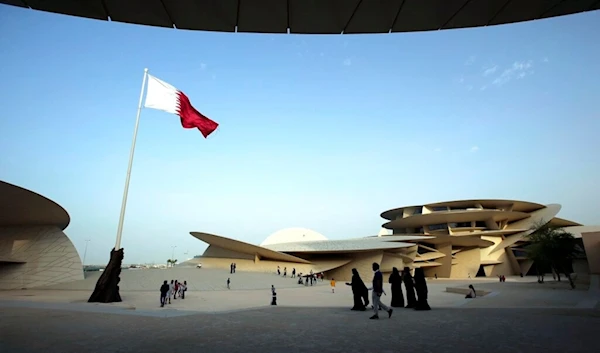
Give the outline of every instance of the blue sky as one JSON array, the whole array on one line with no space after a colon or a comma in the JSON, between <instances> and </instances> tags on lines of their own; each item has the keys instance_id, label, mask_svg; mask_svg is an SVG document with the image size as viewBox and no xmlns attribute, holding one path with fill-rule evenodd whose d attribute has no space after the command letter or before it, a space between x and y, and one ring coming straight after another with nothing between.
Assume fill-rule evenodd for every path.
<instances>
[{"instance_id":1,"label":"blue sky","mask_svg":"<svg viewBox=\"0 0 600 353\"><path fill-rule=\"evenodd\" d=\"M189 231L206 231L257 244L274 231L287 227L309 227L332 239L376 235L383 221L378 214L387 209L406 205L467 198L509 198L564 205L559 216L588 224L600 224L599 202L600 60L600 12L494 27L405 34L324 36L205 33L103 22L0 6L0 93L2 108L0 119L0 180L23 186L55 200L69 211L72 221L66 231L82 255L86 239L91 239L86 262L104 264L114 243L143 69L184 91L199 110L221 124L218 130L205 141L199 131L182 129L176 115L143 109L134 164L122 244L126 252L126 262L165 262L176 245L176 258L181 260L203 252L205 245L189 235Z\"/></svg>"}]
</instances>

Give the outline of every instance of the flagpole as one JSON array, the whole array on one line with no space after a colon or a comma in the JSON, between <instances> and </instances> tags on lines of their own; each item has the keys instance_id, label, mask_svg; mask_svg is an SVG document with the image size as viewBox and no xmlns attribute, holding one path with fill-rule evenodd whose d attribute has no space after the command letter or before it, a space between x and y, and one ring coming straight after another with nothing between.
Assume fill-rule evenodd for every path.
<instances>
[{"instance_id":1,"label":"flagpole","mask_svg":"<svg viewBox=\"0 0 600 353\"><path fill-rule=\"evenodd\" d=\"M125 184L120 215L116 240L115 251L120 249L124 219L127 201L131 172L134 155L136 141L139 124L143 98L144 90L146 84L148 73L148 69L145 67L144 72L143 80L138 106L137 113L134 131L130 153Z\"/></svg>"}]
</instances>

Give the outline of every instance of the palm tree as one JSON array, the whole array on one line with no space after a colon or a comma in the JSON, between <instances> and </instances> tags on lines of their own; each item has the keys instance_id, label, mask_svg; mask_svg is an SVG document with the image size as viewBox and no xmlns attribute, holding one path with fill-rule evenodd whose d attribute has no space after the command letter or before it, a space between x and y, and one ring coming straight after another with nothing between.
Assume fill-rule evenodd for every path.
<instances>
[{"instance_id":1,"label":"palm tree","mask_svg":"<svg viewBox=\"0 0 600 353\"><path fill-rule=\"evenodd\" d=\"M178 261L177 259L173 259L175 260L171 260L171 265L172 263L171 267L174 267L175 265Z\"/></svg>"},{"instance_id":2,"label":"palm tree","mask_svg":"<svg viewBox=\"0 0 600 353\"><path fill-rule=\"evenodd\" d=\"M573 289L575 285L571 277L572 261L579 253L575 239L572 234L559 227L554 226L548 223L542 221L532 225L534 230L528 237L530 243L527 247L527 254L528 258L534 261L538 275L538 282L543 283L543 269L550 267L558 276L560 282L560 273L564 273Z\"/></svg>"},{"instance_id":3,"label":"palm tree","mask_svg":"<svg viewBox=\"0 0 600 353\"><path fill-rule=\"evenodd\" d=\"M169 259L167 261L167 268L168 268L170 264L172 267L172 261L173 260Z\"/></svg>"}]
</instances>

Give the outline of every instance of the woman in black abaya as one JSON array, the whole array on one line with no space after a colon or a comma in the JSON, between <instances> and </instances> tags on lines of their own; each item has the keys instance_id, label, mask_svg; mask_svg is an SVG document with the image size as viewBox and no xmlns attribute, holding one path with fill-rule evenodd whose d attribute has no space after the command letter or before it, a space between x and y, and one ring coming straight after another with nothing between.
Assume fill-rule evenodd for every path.
<instances>
[{"instance_id":1,"label":"woman in black abaya","mask_svg":"<svg viewBox=\"0 0 600 353\"><path fill-rule=\"evenodd\" d=\"M389 282L391 285L392 298L391 301L391 307L404 307L404 298L402 288L402 278L397 268L393 266L393 271L389 278Z\"/></svg>"},{"instance_id":2,"label":"woman in black abaya","mask_svg":"<svg viewBox=\"0 0 600 353\"><path fill-rule=\"evenodd\" d=\"M353 274L351 283L346 283L346 285L350 285L352 287L353 299L354 303L351 310L362 311L366 311L365 305L363 302L363 297L365 292L367 292L367 288L360 276L358 272L355 268L351 270Z\"/></svg>"},{"instance_id":3,"label":"woman in black abaya","mask_svg":"<svg viewBox=\"0 0 600 353\"><path fill-rule=\"evenodd\" d=\"M411 276L409 267L405 267L403 271L403 281L405 286L407 303L406 308L414 308L416 304L416 298L414 289L414 285L412 276Z\"/></svg>"},{"instance_id":4,"label":"woman in black abaya","mask_svg":"<svg viewBox=\"0 0 600 353\"><path fill-rule=\"evenodd\" d=\"M415 269L415 274L414 278L415 288L418 298L415 308L415 310L431 310L427 300L428 298L428 290L425 277L424 272L422 268Z\"/></svg>"}]
</instances>

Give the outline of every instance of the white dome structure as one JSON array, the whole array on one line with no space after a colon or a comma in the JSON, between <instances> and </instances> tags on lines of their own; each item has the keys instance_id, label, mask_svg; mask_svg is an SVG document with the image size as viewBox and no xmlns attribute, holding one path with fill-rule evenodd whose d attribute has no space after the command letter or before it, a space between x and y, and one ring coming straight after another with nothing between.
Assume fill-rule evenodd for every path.
<instances>
[{"instance_id":1,"label":"white dome structure","mask_svg":"<svg viewBox=\"0 0 600 353\"><path fill-rule=\"evenodd\" d=\"M392 231L382 227L379 232L378 235L378 237L390 235L392 234Z\"/></svg>"},{"instance_id":2,"label":"white dome structure","mask_svg":"<svg viewBox=\"0 0 600 353\"><path fill-rule=\"evenodd\" d=\"M303 228L287 228L278 231L272 234L265 239L259 246L265 246L278 244L299 242L310 241L319 241L328 240L325 236L315 231L309 229Z\"/></svg>"}]
</instances>

